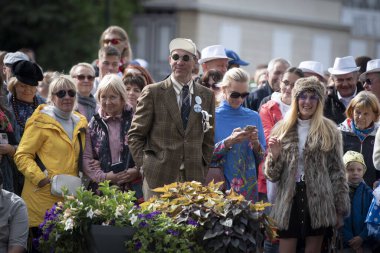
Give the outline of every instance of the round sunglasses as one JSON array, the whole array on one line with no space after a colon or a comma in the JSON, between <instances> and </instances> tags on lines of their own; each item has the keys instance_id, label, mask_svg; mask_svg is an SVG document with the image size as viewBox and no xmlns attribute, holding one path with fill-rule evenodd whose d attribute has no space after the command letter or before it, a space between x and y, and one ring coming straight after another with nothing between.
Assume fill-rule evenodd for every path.
<instances>
[{"instance_id":1,"label":"round sunglasses","mask_svg":"<svg viewBox=\"0 0 380 253\"><path fill-rule=\"evenodd\" d=\"M63 90L61 90L55 93L52 94L56 95L59 98L63 98L66 96L66 92L69 96L70 97L75 97L76 95L76 91L74 90L67 90L69 91Z\"/></svg>"},{"instance_id":2,"label":"round sunglasses","mask_svg":"<svg viewBox=\"0 0 380 253\"><path fill-rule=\"evenodd\" d=\"M181 59L186 62L190 61L191 57L192 56L186 55L181 56L177 54L174 54L170 57L175 61L177 61Z\"/></svg>"}]
</instances>

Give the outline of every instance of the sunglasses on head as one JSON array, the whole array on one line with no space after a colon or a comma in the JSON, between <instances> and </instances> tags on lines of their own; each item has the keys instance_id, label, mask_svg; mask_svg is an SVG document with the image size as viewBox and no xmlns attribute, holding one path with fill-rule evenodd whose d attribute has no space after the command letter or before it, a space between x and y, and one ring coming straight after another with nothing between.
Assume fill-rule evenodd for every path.
<instances>
[{"instance_id":1,"label":"sunglasses on head","mask_svg":"<svg viewBox=\"0 0 380 253\"><path fill-rule=\"evenodd\" d=\"M111 43L112 45L116 45L120 43L121 41L121 39L104 39L103 42L104 44L108 44Z\"/></svg>"},{"instance_id":2,"label":"sunglasses on head","mask_svg":"<svg viewBox=\"0 0 380 253\"><path fill-rule=\"evenodd\" d=\"M241 93L234 91L232 93L231 91L230 98L238 99L236 98L242 97L240 98L244 99L250 94L247 92Z\"/></svg>"},{"instance_id":3,"label":"sunglasses on head","mask_svg":"<svg viewBox=\"0 0 380 253\"><path fill-rule=\"evenodd\" d=\"M69 90L67 91L65 90L61 90L53 94L55 95L59 98L63 98L66 96L66 92L70 97L75 97L76 95L76 91L74 90Z\"/></svg>"},{"instance_id":4,"label":"sunglasses on head","mask_svg":"<svg viewBox=\"0 0 380 253\"><path fill-rule=\"evenodd\" d=\"M87 78L88 81L93 81L95 77L91 75L86 75L88 76L84 75L77 75L76 78L81 81L85 80Z\"/></svg>"},{"instance_id":5,"label":"sunglasses on head","mask_svg":"<svg viewBox=\"0 0 380 253\"><path fill-rule=\"evenodd\" d=\"M186 55L181 56L177 54L174 54L170 57L175 61L177 61L181 59L186 62L190 61L191 57L192 56Z\"/></svg>"}]
</instances>

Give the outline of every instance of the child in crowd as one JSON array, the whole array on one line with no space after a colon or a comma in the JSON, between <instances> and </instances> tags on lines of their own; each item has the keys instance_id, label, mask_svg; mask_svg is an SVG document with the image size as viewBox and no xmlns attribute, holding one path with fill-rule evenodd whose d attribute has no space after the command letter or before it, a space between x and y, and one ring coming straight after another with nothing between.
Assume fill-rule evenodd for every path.
<instances>
[{"instance_id":1,"label":"child in crowd","mask_svg":"<svg viewBox=\"0 0 380 253\"><path fill-rule=\"evenodd\" d=\"M350 216L346 217L344 221L343 232L343 238L344 252L361 253L372 252L370 248L371 245L369 241L368 232L365 222L366 217L373 197L371 188L364 182L363 178L366 168L363 155L360 153L353 151L347 151L343 157L349 188L349 192L351 203L351 211Z\"/></svg>"}]
</instances>

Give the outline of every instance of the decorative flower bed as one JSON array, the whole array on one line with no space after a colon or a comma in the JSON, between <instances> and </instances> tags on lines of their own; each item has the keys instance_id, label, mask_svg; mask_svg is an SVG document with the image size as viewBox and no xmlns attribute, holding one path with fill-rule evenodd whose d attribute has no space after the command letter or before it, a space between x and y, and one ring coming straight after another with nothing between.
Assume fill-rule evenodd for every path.
<instances>
[{"instance_id":1,"label":"decorative flower bed","mask_svg":"<svg viewBox=\"0 0 380 253\"><path fill-rule=\"evenodd\" d=\"M125 252L239 252L255 252L257 246L261 244L265 235L272 239L276 234L272 220L263 212L270 204L261 202L253 204L231 190L227 195L219 190L221 183L214 184L212 181L208 186L204 186L200 183L196 182L174 183L154 190L162 195L159 198L155 197L137 206L133 192L124 193L118 190L116 186L110 186L108 181L100 184L101 197L83 189L78 190L77 197L65 196L65 201L56 205L46 213L45 219L41 226L43 233L37 242L42 252L89 252L96 244L89 232L93 224L97 225L121 227L132 227L136 229L131 239L125 241Z\"/></svg>"}]
</instances>

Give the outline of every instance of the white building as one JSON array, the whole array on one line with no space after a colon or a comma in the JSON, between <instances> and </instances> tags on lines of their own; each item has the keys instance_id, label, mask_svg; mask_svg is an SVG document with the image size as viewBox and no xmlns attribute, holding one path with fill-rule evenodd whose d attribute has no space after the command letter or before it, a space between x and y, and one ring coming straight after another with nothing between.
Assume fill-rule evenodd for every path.
<instances>
[{"instance_id":1,"label":"white building","mask_svg":"<svg viewBox=\"0 0 380 253\"><path fill-rule=\"evenodd\" d=\"M267 62L274 57L282 57L291 61L294 66L298 65L301 60L316 60L322 62L326 69L332 65L335 57L350 55L356 56L365 55L374 58L380 58L380 0L264 0L147 0L143 2L144 12L135 16L133 24L132 43L135 57L147 59L150 64L149 69L157 81L161 80L171 72L168 63L168 47L170 40L176 37L190 38L196 43L200 50L209 45L220 44L235 51L245 60L252 63L244 69L253 72L256 65Z\"/></svg>"}]
</instances>

